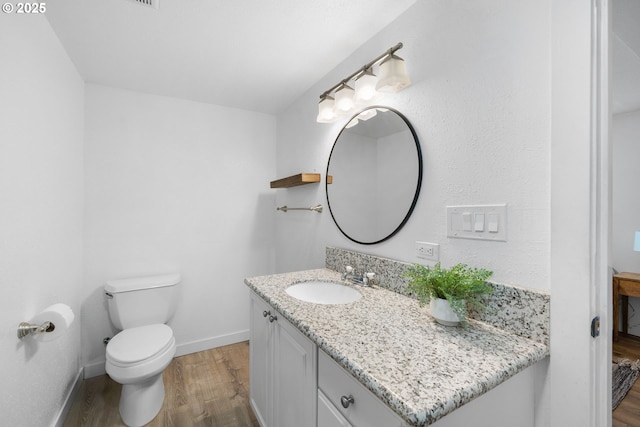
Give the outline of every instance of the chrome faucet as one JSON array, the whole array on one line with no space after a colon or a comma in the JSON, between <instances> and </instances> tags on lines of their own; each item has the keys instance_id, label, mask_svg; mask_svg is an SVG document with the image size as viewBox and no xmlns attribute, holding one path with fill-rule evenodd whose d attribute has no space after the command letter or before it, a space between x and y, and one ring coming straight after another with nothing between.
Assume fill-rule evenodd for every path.
<instances>
[{"instance_id":1,"label":"chrome faucet","mask_svg":"<svg viewBox=\"0 0 640 427\"><path fill-rule=\"evenodd\" d=\"M353 267L350 266L346 266L345 271L341 277L341 280L346 280L349 276L353 276Z\"/></svg>"},{"instance_id":2,"label":"chrome faucet","mask_svg":"<svg viewBox=\"0 0 640 427\"><path fill-rule=\"evenodd\" d=\"M370 286L370 282L376 274L372 272L364 272L364 270L361 274L355 273L353 267L349 266L346 266L345 271L340 279L345 280L349 279L352 283L357 284L364 286Z\"/></svg>"}]
</instances>

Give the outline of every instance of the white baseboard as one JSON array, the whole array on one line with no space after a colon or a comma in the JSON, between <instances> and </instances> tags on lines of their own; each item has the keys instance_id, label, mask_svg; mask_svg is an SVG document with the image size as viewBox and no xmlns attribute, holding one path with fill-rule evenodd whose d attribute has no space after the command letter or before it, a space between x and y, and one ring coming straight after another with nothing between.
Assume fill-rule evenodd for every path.
<instances>
[{"instance_id":1,"label":"white baseboard","mask_svg":"<svg viewBox=\"0 0 640 427\"><path fill-rule=\"evenodd\" d=\"M249 330L246 330L238 332L186 343L178 344L175 357L211 349L240 342L245 341L249 339ZM84 378L90 378L105 374L105 361L104 360L89 364L84 366Z\"/></svg>"},{"instance_id":2,"label":"white baseboard","mask_svg":"<svg viewBox=\"0 0 640 427\"><path fill-rule=\"evenodd\" d=\"M64 423L74 401L77 394L80 389L84 377L83 368L80 368L75 378L73 385L68 392L63 405L58 412L58 413L52 426L57 427L62 427Z\"/></svg>"},{"instance_id":3,"label":"white baseboard","mask_svg":"<svg viewBox=\"0 0 640 427\"><path fill-rule=\"evenodd\" d=\"M93 363L84 366L84 378L86 379L106 374L105 367L105 360L104 360Z\"/></svg>"},{"instance_id":4,"label":"white baseboard","mask_svg":"<svg viewBox=\"0 0 640 427\"><path fill-rule=\"evenodd\" d=\"M249 330L245 330L229 334L181 344L177 345L176 357L197 352L211 349L244 341L249 340Z\"/></svg>"}]
</instances>

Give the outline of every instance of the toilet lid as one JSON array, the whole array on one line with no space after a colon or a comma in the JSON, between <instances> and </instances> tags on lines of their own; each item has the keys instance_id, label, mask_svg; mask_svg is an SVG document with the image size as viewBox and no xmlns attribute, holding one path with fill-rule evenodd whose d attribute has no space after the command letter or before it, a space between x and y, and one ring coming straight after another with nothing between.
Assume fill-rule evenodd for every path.
<instances>
[{"instance_id":1,"label":"toilet lid","mask_svg":"<svg viewBox=\"0 0 640 427\"><path fill-rule=\"evenodd\" d=\"M171 328L164 324L155 324L126 329L119 333L110 340L107 346L107 355L111 360L121 363L135 363L150 358L172 344L173 332Z\"/></svg>"}]
</instances>

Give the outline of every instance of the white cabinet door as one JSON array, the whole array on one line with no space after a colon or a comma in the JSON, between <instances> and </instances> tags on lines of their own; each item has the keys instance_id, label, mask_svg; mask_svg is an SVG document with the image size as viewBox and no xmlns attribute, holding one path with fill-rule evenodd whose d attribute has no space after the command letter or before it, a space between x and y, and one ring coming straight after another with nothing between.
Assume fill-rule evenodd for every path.
<instances>
[{"instance_id":1,"label":"white cabinet door","mask_svg":"<svg viewBox=\"0 0 640 427\"><path fill-rule=\"evenodd\" d=\"M320 389L318 392L317 415L318 427L352 427L351 425L333 405Z\"/></svg>"},{"instance_id":2,"label":"white cabinet door","mask_svg":"<svg viewBox=\"0 0 640 427\"><path fill-rule=\"evenodd\" d=\"M273 390L274 426L283 427L315 427L315 415L317 386L316 375L316 358L315 345L284 318L279 317L274 323L274 386Z\"/></svg>"},{"instance_id":3,"label":"white cabinet door","mask_svg":"<svg viewBox=\"0 0 640 427\"><path fill-rule=\"evenodd\" d=\"M317 352L316 345L252 291L251 297L250 364L250 394L251 404L261 425L265 427L316 427L317 371Z\"/></svg>"},{"instance_id":4,"label":"white cabinet door","mask_svg":"<svg viewBox=\"0 0 640 427\"><path fill-rule=\"evenodd\" d=\"M266 427L271 424L266 421L270 418L269 407L270 409L269 401L270 397L269 388L271 371L269 368L272 362L270 355L271 353L271 333L272 329L268 319L269 315L264 316L264 313L269 313L272 309L261 299L252 293L250 301L251 310L250 313L250 397L251 405L258 420L261 426Z\"/></svg>"}]
</instances>

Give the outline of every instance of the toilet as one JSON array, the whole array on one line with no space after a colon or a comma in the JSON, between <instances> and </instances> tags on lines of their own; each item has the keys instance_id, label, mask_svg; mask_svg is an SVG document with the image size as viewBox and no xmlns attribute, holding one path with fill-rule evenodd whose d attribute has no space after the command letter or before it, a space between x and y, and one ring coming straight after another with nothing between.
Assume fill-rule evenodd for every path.
<instances>
[{"instance_id":1,"label":"toilet","mask_svg":"<svg viewBox=\"0 0 640 427\"><path fill-rule=\"evenodd\" d=\"M165 395L162 373L172 360L177 350L172 329L166 324L174 314L176 307L178 290L181 279L179 273L108 281L103 289L107 298L109 315L113 325L121 331L108 342L106 349L106 372L115 381L122 384L122 389L119 408L122 419L126 425L132 427L143 426L152 420L160 411Z\"/></svg>"}]
</instances>

